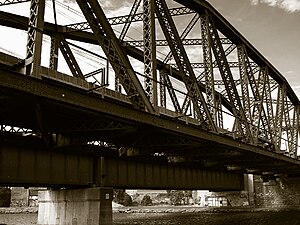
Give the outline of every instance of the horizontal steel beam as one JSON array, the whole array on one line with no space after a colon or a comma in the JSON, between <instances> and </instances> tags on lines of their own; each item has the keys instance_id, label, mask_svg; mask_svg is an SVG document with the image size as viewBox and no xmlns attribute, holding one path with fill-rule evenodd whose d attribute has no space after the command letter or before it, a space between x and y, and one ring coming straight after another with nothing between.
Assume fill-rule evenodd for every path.
<instances>
[{"instance_id":1,"label":"horizontal steel beam","mask_svg":"<svg viewBox=\"0 0 300 225\"><path fill-rule=\"evenodd\" d=\"M3 0L0 2L0 6L14 4L26 2L31 1L29 0L4 0L3 2Z\"/></svg>"},{"instance_id":2,"label":"horizontal steel beam","mask_svg":"<svg viewBox=\"0 0 300 225\"><path fill-rule=\"evenodd\" d=\"M180 7L178 8L173 8L169 9L170 14L173 16L178 16L183 15L196 13L193 10L185 7ZM67 31L74 31L90 29L90 25L86 22L79 22L81 23L70 24L66 26ZM120 16L116 17L108 18L108 21L110 25L118 25L126 23L129 21L129 15L123 15L125 16ZM131 22L134 22L143 21L143 13L137 13L132 17Z\"/></svg>"},{"instance_id":3,"label":"horizontal steel beam","mask_svg":"<svg viewBox=\"0 0 300 225\"><path fill-rule=\"evenodd\" d=\"M202 45L202 39L182 39L182 44L185 45ZM144 45L143 40L138 40L136 41L125 41L123 45L125 46L127 45L135 47L143 47ZM168 46L169 44L167 40L156 40L156 46ZM224 44L232 44L232 43L229 39L225 38L221 38L221 43Z\"/></svg>"},{"instance_id":4,"label":"horizontal steel beam","mask_svg":"<svg viewBox=\"0 0 300 225\"><path fill-rule=\"evenodd\" d=\"M20 138L15 138L19 141L12 144L1 140L0 147L0 185L23 186L56 186L60 187L79 186L89 186L93 185L105 187L122 188L151 189L186 189L197 190L201 189L218 190L243 190L243 175L226 172L213 171L183 166L177 166L173 164L156 164L152 162L130 161L106 158L100 156L77 151L76 146L72 147L72 151L64 151L61 149L48 149L34 142L25 144Z\"/></svg>"},{"instance_id":5,"label":"horizontal steel beam","mask_svg":"<svg viewBox=\"0 0 300 225\"><path fill-rule=\"evenodd\" d=\"M124 188L128 187L129 183L131 188L169 189L173 189L206 190L204 189L213 190L220 190L224 189L231 190L243 190L243 175L225 172L213 171L190 167L171 164L157 164L134 161L129 161L110 159L105 159L102 165L103 170L101 176L104 177L103 182L104 186Z\"/></svg>"}]
</instances>

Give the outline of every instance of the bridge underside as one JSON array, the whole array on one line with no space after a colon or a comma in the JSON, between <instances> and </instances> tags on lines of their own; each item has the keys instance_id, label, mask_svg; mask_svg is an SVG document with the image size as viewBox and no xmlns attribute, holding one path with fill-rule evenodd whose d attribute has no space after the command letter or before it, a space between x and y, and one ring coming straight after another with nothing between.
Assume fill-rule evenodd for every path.
<instances>
[{"instance_id":1,"label":"bridge underside","mask_svg":"<svg viewBox=\"0 0 300 225\"><path fill-rule=\"evenodd\" d=\"M126 101L116 103L112 95L103 88L102 92L87 94L86 89L74 85L64 86L49 77L44 76L42 80L25 76L1 69L0 83L1 87L1 115L0 122L16 127L27 127L29 130L20 130L20 135L31 135L40 139L45 146L62 151L72 151L74 146L84 146L84 150L90 148L94 151L105 151L106 157L120 157L127 160L148 161L169 164L191 165L201 169L210 169L223 172L233 171L239 174L248 173L261 174L265 173L298 175L299 160L294 159L243 143L239 143L234 139L199 129L192 121L175 119L171 115L163 114L159 117L133 109ZM18 131L11 133L3 129L1 133L1 143L5 143L8 132L12 142L18 135ZM98 145L92 145L94 140L99 140Z\"/></svg>"},{"instance_id":2,"label":"bridge underside","mask_svg":"<svg viewBox=\"0 0 300 225\"><path fill-rule=\"evenodd\" d=\"M11 143L9 135L1 142L0 153L0 185L19 186L43 186L59 188L64 187L78 187L101 186L117 188L170 189L183 189L238 190L243 190L243 175L234 173L208 170L192 166L188 166L160 163L152 161L143 161L116 159L107 156L109 151L100 147L74 146L68 150L59 148L54 149L45 147L41 140L32 137L31 140L25 137L13 138Z\"/></svg>"}]
</instances>

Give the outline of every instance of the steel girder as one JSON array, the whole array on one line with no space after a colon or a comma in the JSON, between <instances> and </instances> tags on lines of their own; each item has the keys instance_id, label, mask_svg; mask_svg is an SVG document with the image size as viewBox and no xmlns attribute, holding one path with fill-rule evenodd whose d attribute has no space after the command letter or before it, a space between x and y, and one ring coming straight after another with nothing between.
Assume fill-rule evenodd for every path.
<instances>
[{"instance_id":1,"label":"steel girder","mask_svg":"<svg viewBox=\"0 0 300 225\"><path fill-rule=\"evenodd\" d=\"M288 145L288 151L293 148L292 137L293 139L293 126L291 126L290 113L290 111L288 107L287 106L287 96L285 96L284 99L284 110L283 115L284 113L284 118L283 122L284 122L286 127L287 127L286 131L287 135Z\"/></svg>"},{"instance_id":2,"label":"steel girder","mask_svg":"<svg viewBox=\"0 0 300 225\"><path fill-rule=\"evenodd\" d=\"M297 158L297 151L298 147L299 137L300 131L299 133L300 127L300 122L299 124L300 116L300 107L299 105L294 107L293 121L292 125L293 131L292 135L291 140L292 145L290 151L293 155L294 158Z\"/></svg>"},{"instance_id":3,"label":"steel girder","mask_svg":"<svg viewBox=\"0 0 300 225\"><path fill-rule=\"evenodd\" d=\"M135 0L131 9L131 11L129 15L121 32L119 39L122 41L123 41L127 33L133 19L136 14L137 10L139 7L142 0Z\"/></svg>"},{"instance_id":4,"label":"steel girder","mask_svg":"<svg viewBox=\"0 0 300 225\"><path fill-rule=\"evenodd\" d=\"M190 100L188 95L187 95L184 100L183 107L182 105L182 110L185 114L190 104ZM234 44L232 44L225 50L225 54L226 56L230 54L236 47ZM205 77L205 71L203 71L197 78L197 79L200 85L200 81L204 79ZM212 67L214 68L218 68L218 65L216 60L212 62ZM225 89L225 92L222 93L222 97L223 95L229 103L230 100L228 98L226 91ZM222 79L222 84L224 84L223 80ZM219 114L223 112L221 111L220 111ZM218 85L217 83L214 84ZM192 63L191 65L193 65ZM221 118L220 116L219 118Z\"/></svg>"},{"instance_id":5,"label":"steel girder","mask_svg":"<svg viewBox=\"0 0 300 225\"><path fill-rule=\"evenodd\" d=\"M255 96L254 99L254 108L252 114L252 116L255 128L255 132L267 142L273 144L272 142L273 134L274 133L270 132L271 128L270 123L269 123L263 103L264 102L263 98L265 94L266 86L266 81L268 74L265 72L267 71L263 69L259 71L259 76L257 81L256 83L254 77L250 78L251 88ZM256 136L253 137L256 138Z\"/></svg>"},{"instance_id":6,"label":"steel girder","mask_svg":"<svg viewBox=\"0 0 300 225\"><path fill-rule=\"evenodd\" d=\"M41 62L42 40L44 24L44 16L45 4L45 0L31 0L30 9L30 15L29 19L28 32L27 49L25 63L25 74L30 75L36 76L40 76L39 70L40 68Z\"/></svg>"},{"instance_id":7,"label":"steel girder","mask_svg":"<svg viewBox=\"0 0 300 225\"><path fill-rule=\"evenodd\" d=\"M184 114L186 114L189 106L190 106L190 101L187 101L187 99L189 99L187 95L186 97L182 108L181 109L177 99L174 91L169 88L168 89L171 99L175 108L176 112L180 112ZM184 42L186 37L190 32L200 18L199 14L195 14L187 26L184 30L180 38L184 44ZM165 57L163 63L165 64L171 59L172 55L172 51L170 51ZM167 82L168 87L172 87L172 85L167 74L165 74L166 79L169 79L165 82ZM172 68L170 68L170 71L172 71ZM179 69L175 67L177 66L174 67L177 69Z\"/></svg>"},{"instance_id":8,"label":"steel girder","mask_svg":"<svg viewBox=\"0 0 300 225\"><path fill-rule=\"evenodd\" d=\"M278 87L277 102L275 122L275 135L274 137L275 147L277 151L280 151L281 144L282 126L283 119L284 113L284 107L286 92L286 86L283 84L282 84Z\"/></svg>"},{"instance_id":9,"label":"steel girder","mask_svg":"<svg viewBox=\"0 0 300 225\"><path fill-rule=\"evenodd\" d=\"M157 76L156 59L156 55L155 32L155 22L154 17L155 7L154 0L143 0L143 6L144 12L143 23L144 53L144 65L145 87L145 91L147 96L150 100L154 108L157 106Z\"/></svg>"},{"instance_id":10,"label":"steel girder","mask_svg":"<svg viewBox=\"0 0 300 225\"><path fill-rule=\"evenodd\" d=\"M5 0L0 2L0 6L14 4L26 2L30 1L32 0Z\"/></svg>"},{"instance_id":11,"label":"steel girder","mask_svg":"<svg viewBox=\"0 0 300 225\"><path fill-rule=\"evenodd\" d=\"M58 64L58 54L59 44L59 40L55 37L51 36L51 42L50 51L50 55L49 68L53 70L57 70Z\"/></svg>"},{"instance_id":12,"label":"steel girder","mask_svg":"<svg viewBox=\"0 0 300 225\"><path fill-rule=\"evenodd\" d=\"M119 41L116 37L101 7L98 2L91 0L77 0L77 2L93 31L96 38L103 50L111 64L115 72L115 74L124 88L134 107L141 110L146 110L153 114L155 111L144 91L131 65L127 56L124 52L120 45ZM101 24L101 27L98 25Z\"/></svg>"},{"instance_id":13,"label":"steel girder","mask_svg":"<svg viewBox=\"0 0 300 225\"><path fill-rule=\"evenodd\" d=\"M217 110L215 97L214 82L214 77L212 63L211 42L209 36L209 24L208 17L205 15L201 17L201 29L203 54L204 68L205 77L206 97L207 102L209 111L211 116L214 121L215 124L216 122L216 110Z\"/></svg>"},{"instance_id":14,"label":"steel girder","mask_svg":"<svg viewBox=\"0 0 300 225\"><path fill-rule=\"evenodd\" d=\"M250 128L249 124L246 117L245 112L241 103L231 72L230 68L227 61L226 55L220 40L218 32L212 20L208 14L209 26L209 34L212 44L212 48L217 62L219 67L220 73L224 82L227 93L229 98L232 105L232 109L236 120L239 134L244 141L247 142L252 143L253 139Z\"/></svg>"},{"instance_id":15,"label":"steel girder","mask_svg":"<svg viewBox=\"0 0 300 225\"><path fill-rule=\"evenodd\" d=\"M299 129L296 127L298 127L299 119L299 106L295 106L292 108L291 109L288 105L288 99L286 95L285 97L284 116L285 128L286 136L287 134L288 148L286 154L287 154L292 157L297 157L298 139L298 133ZM292 118L291 120L291 116L292 114Z\"/></svg>"},{"instance_id":16,"label":"steel girder","mask_svg":"<svg viewBox=\"0 0 300 225\"><path fill-rule=\"evenodd\" d=\"M224 128L223 110L222 107L222 99L220 94L218 94L216 98L216 102L217 114L217 121L216 119L218 127L222 129Z\"/></svg>"},{"instance_id":17,"label":"steel girder","mask_svg":"<svg viewBox=\"0 0 300 225\"><path fill-rule=\"evenodd\" d=\"M251 68L248 63L248 59L246 55L243 47L238 46L238 55L240 74L240 78L242 97L243 107L245 114L247 120L250 125L252 121L250 109L250 105L249 92L248 85L248 73L252 75L249 76L253 76Z\"/></svg>"},{"instance_id":18,"label":"steel girder","mask_svg":"<svg viewBox=\"0 0 300 225\"><path fill-rule=\"evenodd\" d=\"M237 48L236 47L234 44L231 44L225 51L225 56L227 56L233 51ZM204 78L205 74L205 72L203 72L197 77L198 81L200 81ZM214 68L218 68L218 65L217 60L216 60L212 62L212 67ZM221 95L226 96L227 100L228 98L227 93L225 89L225 91L221 93L223 94ZM230 65L229 61L228 64L229 65ZM224 85L224 80L223 83Z\"/></svg>"},{"instance_id":19,"label":"steel girder","mask_svg":"<svg viewBox=\"0 0 300 225\"><path fill-rule=\"evenodd\" d=\"M266 75L265 80L265 85L264 100L266 103L267 119L269 127L269 135L272 137L274 145L274 138L276 134L275 127L275 121L273 108L271 92L270 80L268 75L268 71L267 67L263 68L262 69Z\"/></svg>"},{"instance_id":20,"label":"steel girder","mask_svg":"<svg viewBox=\"0 0 300 225\"><path fill-rule=\"evenodd\" d=\"M65 128L63 125L60 129L60 132L68 132L66 133L73 132L78 132L83 131L83 132L87 131L104 130L122 130L129 127L126 124L116 120L102 119L104 120L97 119L84 118L73 121L69 124L66 124Z\"/></svg>"},{"instance_id":21,"label":"steel girder","mask_svg":"<svg viewBox=\"0 0 300 225\"><path fill-rule=\"evenodd\" d=\"M169 94L173 104L175 111L178 112L186 114L187 110L187 109L183 111L181 108L177 98L168 74L164 72L163 76L168 89ZM199 19L200 18L199 14L195 14L189 23L184 30L180 37L180 38L184 44L186 36L188 35ZM165 57L163 61L164 65L165 64L171 59L172 55L172 51L170 51ZM186 107L188 108L189 107L189 103ZM170 68L170 71L172 71L172 68ZM168 44L168 42L166 41L167 43L165 44ZM175 68L177 69L176 66ZM159 44L159 41L158 42Z\"/></svg>"},{"instance_id":22,"label":"steel girder","mask_svg":"<svg viewBox=\"0 0 300 225\"><path fill-rule=\"evenodd\" d=\"M185 40L186 36L187 36L195 25L196 23L199 19L200 18L198 14L195 14L194 16L184 30L180 37L180 38L184 44ZM172 51L170 51L165 57L163 61L163 63L167 63L170 59L172 56ZM168 45L168 41L166 44ZM159 45L159 40L158 43Z\"/></svg>"},{"instance_id":23,"label":"steel girder","mask_svg":"<svg viewBox=\"0 0 300 225\"><path fill-rule=\"evenodd\" d=\"M13 127L8 125L1 124L0 127L0 132L8 132L13 133L24 134L28 135L29 134L33 134L33 131L30 129L17 127Z\"/></svg>"},{"instance_id":24,"label":"steel girder","mask_svg":"<svg viewBox=\"0 0 300 225\"><path fill-rule=\"evenodd\" d=\"M161 103L162 107L164 105L166 109L166 94L164 90L165 90L167 87L168 92L174 107L175 112L181 112L181 108L179 103L174 89L171 80L170 82L170 78L168 75L164 70L160 70L160 75L161 85L162 85L160 90L161 90ZM163 91L162 88L164 89Z\"/></svg>"},{"instance_id":25,"label":"steel girder","mask_svg":"<svg viewBox=\"0 0 300 225\"><path fill-rule=\"evenodd\" d=\"M128 17L123 28L119 37L120 41L123 41L128 31L132 21L136 13L139 6L140 6L141 0L135 0L131 9L130 15ZM119 92L121 92L121 83L120 85L119 80L116 76L115 78L115 90Z\"/></svg>"},{"instance_id":26,"label":"steel girder","mask_svg":"<svg viewBox=\"0 0 300 225\"><path fill-rule=\"evenodd\" d=\"M199 14L195 14L195 15L188 26L187 26L185 30L181 35L181 40L184 46L185 45L202 45L202 39L184 39L196 23L199 19L200 18ZM143 47L144 44L143 41L124 41L123 45L125 46L142 47ZM156 40L156 46L168 46L168 44L167 40ZM230 44L232 43L229 39L225 38L221 38L222 45L223 44ZM202 67L200 66L199 66L200 68ZM204 64L199 64L202 65Z\"/></svg>"},{"instance_id":27,"label":"steel girder","mask_svg":"<svg viewBox=\"0 0 300 225\"><path fill-rule=\"evenodd\" d=\"M160 106L164 108L166 108L167 103L166 102L166 86L165 77L167 74L164 70L160 70L159 72L160 82Z\"/></svg>"},{"instance_id":28,"label":"steel girder","mask_svg":"<svg viewBox=\"0 0 300 225\"><path fill-rule=\"evenodd\" d=\"M201 124L213 131L216 131L216 127L212 118L210 114L207 106L201 91L200 90L194 73L181 41L174 23L164 0L156 0L156 13L162 29L165 36L169 43L169 46L171 49L176 62L179 67L180 73L188 91L188 95L190 95L194 105L198 119L199 119Z\"/></svg>"},{"instance_id":29,"label":"steel girder","mask_svg":"<svg viewBox=\"0 0 300 225\"><path fill-rule=\"evenodd\" d=\"M268 132L270 127L266 117L265 111L263 107L263 99L265 88L266 82L266 77L267 75L265 70L260 70L259 76L257 80L255 79L246 50L245 46L241 45L238 48L238 56L240 63L241 86L242 88L242 97L247 118L251 126L252 133L254 141L254 144L257 144L259 136L264 138L268 143L272 142L270 132ZM251 114L251 101L248 88L249 84L252 91L254 98L253 112Z\"/></svg>"},{"instance_id":30,"label":"steel girder","mask_svg":"<svg viewBox=\"0 0 300 225\"><path fill-rule=\"evenodd\" d=\"M85 78L80 68L80 67L77 62L75 57L72 52L71 48L70 48L68 42L63 38L62 37L59 43L59 48L61 51L63 56L64 56L66 63L67 61L68 66L70 69L73 76L76 77L83 79L85 79Z\"/></svg>"},{"instance_id":31,"label":"steel girder","mask_svg":"<svg viewBox=\"0 0 300 225\"><path fill-rule=\"evenodd\" d=\"M191 66L195 69L205 68L205 64L203 63L191 63ZM228 62L229 67L232 68L239 68L239 62ZM177 69L177 65L175 64L170 64L172 67ZM213 69L214 68L218 68L219 67L215 64L212 64ZM256 67L256 64L255 63L251 63L250 64L252 67ZM203 74L201 73L202 74L198 77L201 77L203 79L204 72Z\"/></svg>"},{"instance_id":32,"label":"steel girder","mask_svg":"<svg viewBox=\"0 0 300 225\"><path fill-rule=\"evenodd\" d=\"M108 18L108 21L110 25L117 25L127 23L130 21L131 23L134 22L143 21L143 13L137 13L133 15L130 12L130 15L114 17L112 18ZM66 28L69 33L70 32L74 31L91 29L90 24L87 22L80 22L82 23L78 23L67 25ZM194 10L184 7L180 7L178 8L174 8L169 10L171 15L173 16L177 16L182 15L191 14L195 13ZM133 9L132 7L133 10L137 9L138 2L135 2ZM134 12L132 11L131 11L132 13Z\"/></svg>"}]
</instances>

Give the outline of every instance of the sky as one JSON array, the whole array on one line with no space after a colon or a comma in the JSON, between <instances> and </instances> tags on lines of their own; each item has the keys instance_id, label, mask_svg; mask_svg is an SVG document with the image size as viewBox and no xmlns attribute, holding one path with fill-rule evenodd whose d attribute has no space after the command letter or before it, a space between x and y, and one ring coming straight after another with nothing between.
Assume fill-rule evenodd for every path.
<instances>
[{"instance_id":1,"label":"sky","mask_svg":"<svg viewBox=\"0 0 300 225\"><path fill-rule=\"evenodd\" d=\"M300 100L300 16L300 0L228 0L224 1L218 0L207 0L212 5L266 58L288 81L294 90Z\"/></svg>"}]
</instances>

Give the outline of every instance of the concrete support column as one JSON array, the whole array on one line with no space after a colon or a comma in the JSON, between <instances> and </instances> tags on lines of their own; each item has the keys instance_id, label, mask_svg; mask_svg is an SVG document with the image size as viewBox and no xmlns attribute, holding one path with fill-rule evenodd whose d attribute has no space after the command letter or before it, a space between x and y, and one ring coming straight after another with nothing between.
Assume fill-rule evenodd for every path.
<instances>
[{"instance_id":1,"label":"concrete support column","mask_svg":"<svg viewBox=\"0 0 300 225\"><path fill-rule=\"evenodd\" d=\"M246 192L247 190L248 194L249 204L250 206L254 206L255 205L254 196L254 184L253 175L251 174L244 174L244 188Z\"/></svg>"},{"instance_id":2,"label":"concrete support column","mask_svg":"<svg viewBox=\"0 0 300 225\"><path fill-rule=\"evenodd\" d=\"M256 206L259 207L282 207L286 208L291 207L299 207L300 203L300 177L290 177L282 175L279 177L270 177L270 179L266 179L266 177L263 179L258 176L255 180Z\"/></svg>"},{"instance_id":3,"label":"concrete support column","mask_svg":"<svg viewBox=\"0 0 300 225\"><path fill-rule=\"evenodd\" d=\"M112 208L113 188L88 188L86 189L56 190L39 191L39 198L38 225L80 225L84 224L89 225L112 225Z\"/></svg>"}]
</instances>

